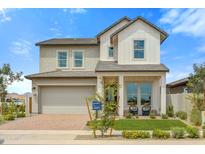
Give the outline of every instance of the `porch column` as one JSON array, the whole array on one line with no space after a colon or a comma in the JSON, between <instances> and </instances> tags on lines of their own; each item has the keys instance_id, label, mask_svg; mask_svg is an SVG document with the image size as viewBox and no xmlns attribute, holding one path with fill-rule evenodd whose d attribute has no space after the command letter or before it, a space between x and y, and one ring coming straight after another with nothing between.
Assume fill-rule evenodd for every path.
<instances>
[{"instance_id":1,"label":"porch column","mask_svg":"<svg viewBox=\"0 0 205 154\"><path fill-rule=\"evenodd\" d=\"M97 93L102 96L103 96L103 77L100 75L98 75L97 78Z\"/></svg>"},{"instance_id":2,"label":"porch column","mask_svg":"<svg viewBox=\"0 0 205 154\"><path fill-rule=\"evenodd\" d=\"M120 85L119 90L119 111L118 109L119 116L123 116L124 114L124 77L125 76L121 75L119 77L119 87Z\"/></svg>"},{"instance_id":3,"label":"porch column","mask_svg":"<svg viewBox=\"0 0 205 154\"><path fill-rule=\"evenodd\" d=\"M161 75L161 114L164 113L162 114L166 114L166 74L162 74L164 75Z\"/></svg>"}]
</instances>

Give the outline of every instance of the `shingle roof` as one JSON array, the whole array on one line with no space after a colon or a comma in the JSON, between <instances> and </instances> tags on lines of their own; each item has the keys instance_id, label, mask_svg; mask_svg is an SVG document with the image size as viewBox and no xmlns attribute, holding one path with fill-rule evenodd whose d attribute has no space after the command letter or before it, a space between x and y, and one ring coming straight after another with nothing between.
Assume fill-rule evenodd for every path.
<instances>
[{"instance_id":1,"label":"shingle roof","mask_svg":"<svg viewBox=\"0 0 205 154\"><path fill-rule=\"evenodd\" d=\"M44 77L48 78L59 77L96 77L96 73L93 71L70 71L64 70L66 71L61 70L57 70L57 71L46 72L34 74L28 75L24 77L28 79L36 78L40 78Z\"/></svg>"},{"instance_id":2,"label":"shingle roof","mask_svg":"<svg viewBox=\"0 0 205 154\"><path fill-rule=\"evenodd\" d=\"M161 64L148 64L132 65L120 65L113 61L99 61L96 68L96 72L169 72L169 70L165 65Z\"/></svg>"},{"instance_id":3,"label":"shingle roof","mask_svg":"<svg viewBox=\"0 0 205 154\"><path fill-rule=\"evenodd\" d=\"M47 40L40 42L36 43L37 46L44 45L99 45L99 44L96 38L54 38L52 39Z\"/></svg>"},{"instance_id":4,"label":"shingle roof","mask_svg":"<svg viewBox=\"0 0 205 154\"><path fill-rule=\"evenodd\" d=\"M145 18L139 16L137 17L133 20L122 27L116 31L111 35L111 38L116 35L120 32L128 27L134 23L135 21L140 20L144 22L152 27L161 33L164 37L161 42L161 43L168 37L168 33L167 33L163 30L157 26L145 19Z\"/></svg>"},{"instance_id":5,"label":"shingle roof","mask_svg":"<svg viewBox=\"0 0 205 154\"><path fill-rule=\"evenodd\" d=\"M118 24L124 20L130 21L132 20L128 17L127 16L123 17L118 20L112 24L102 31L95 36L98 37L106 32Z\"/></svg>"},{"instance_id":6,"label":"shingle roof","mask_svg":"<svg viewBox=\"0 0 205 154\"><path fill-rule=\"evenodd\" d=\"M189 78L187 77L179 80L177 80L175 81L167 84L168 87L172 87L184 84L188 82Z\"/></svg>"}]
</instances>

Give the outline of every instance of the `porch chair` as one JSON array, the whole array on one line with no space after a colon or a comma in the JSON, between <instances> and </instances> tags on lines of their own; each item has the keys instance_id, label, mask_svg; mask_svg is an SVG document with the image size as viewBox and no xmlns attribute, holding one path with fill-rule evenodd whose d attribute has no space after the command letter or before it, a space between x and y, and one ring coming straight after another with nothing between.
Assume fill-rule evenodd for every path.
<instances>
[{"instance_id":1,"label":"porch chair","mask_svg":"<svg viewBox=\"0 0 205 154\"><path fill-rule=\"evenodd\" d=\"M148 116L150 114L151 106L149 105L144 105L142 108L142 115L144 116Z\"/></svg>"},{"instance_id":2,"label":"porch chair","mask_svg":"<svg viewBox=\"0 0 205 154\"><path fill-rule=\"evenodd\" d=\"M133 115L138 115L138 107L136 105L133 105L129 106L129 113L131 113Z\"/></svg>"}]
</instances>

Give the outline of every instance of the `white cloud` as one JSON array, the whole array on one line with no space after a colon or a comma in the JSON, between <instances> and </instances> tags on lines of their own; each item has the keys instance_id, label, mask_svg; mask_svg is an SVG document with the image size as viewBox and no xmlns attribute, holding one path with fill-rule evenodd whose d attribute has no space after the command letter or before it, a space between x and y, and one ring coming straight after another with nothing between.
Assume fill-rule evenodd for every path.
<instances>
[{"instance_id":1,"label":"white cloud","mask_svg":"<svg viewBox=\"0 0 205 154\"><path fill-rule=\"evenodd\" d=\"M55 29L54 27L49 29L55 36L59 36L63 34L60 32L60 29L56 28Z\"/></svg>"},{"instance_id":2,"label":"white cloud","mask_svg":"<svg viewBox=\"0 0 205 154\"><path fill-rule=\"evenodd\" d=\"M84 14L88 11L86 9L82 8L72 8L74 9L70 9L70 13L73 14ZM64 9L64 11L65 11L65 10Z\"/></svg>"},{"instance_id":3,"label":"white cloud","mask_svg":"<svg viewBox=\"0 0 205 154\"><path fill-rule=\"evenodd\" d=\"M205 19L204 21L205 13L205 9L166 9L163 13L163 14L159 21L160 21L161 24L169 24L170 28L171 28L173 33L182 33L190 35L197 37L205 37Z\"/></svg>"},{"instance_id":4,"label":"white cloud","mask_svg":"<svg viewBox=\"0 0 205 154\"><path fill-rule=\"evenodd\" d=\"M52 27L48 29L56 36L57 36L57 37L62 35L61 28L61 27L57 21L54 21L54 23Z\"/></svg>"},{"instance_id":5,"label":"white cloud","mask_svg":"<svg viewBox=\"0 0 205 154\"><path fill-rule=\"evenodd\" d=\"M180 10L178 9L168 9L165 13L165 15L164 13L161 19L160 17L160 23L171 24L176 18L177 17L179 16Z\"/></svg>"},{"instance_id":6,"label":"white cloud","mask_svg":"<svg viewBox=\"0 0 205 154\"><path fill-rule=\"evenodd\" d=\"M30 56L30 52L32 48L32 44L29 42L23 39L19 39L19 40L12 42L10 49L10 52L14 53L14 54L23 56L28 57Z\"/></svg>"},{"instance_id":7,"label":"white cloud","mask_svg":"<svg viewBox=\"0 0 205 154\"><path fill-rule=\"evenodd\" d=\"M13 84L8 86L8 89L7 89L9 93L16 92L14 93L22 94L27 92L31 92L31 81L27 79L23 78L25 79L22 81L16 82L18 81L13 82Z\"/></svg>"},{"instance_id":8,"label":"white cloud","mask_svg":"<svg viewBox=\"0 0 205 154\"><path fill-rule=\"evenodd\" d=\"M11 19L11 17L7 15L7 9L3 8L0 8L0 22L4 22L12 20Z\"/></svg>"}]
</instances>

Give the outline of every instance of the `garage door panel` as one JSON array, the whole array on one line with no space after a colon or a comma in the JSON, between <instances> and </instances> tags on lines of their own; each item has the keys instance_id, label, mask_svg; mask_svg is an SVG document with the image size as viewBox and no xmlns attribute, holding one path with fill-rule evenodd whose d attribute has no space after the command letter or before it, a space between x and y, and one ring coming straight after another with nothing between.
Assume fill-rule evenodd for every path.
<instances>
[{"instance_id":1,"label":"garage door panel","mask_svg":"<svg viewBox=\"0 0 205 154\"><path fill-rule=\"evenodd\" d=\"M42 113L46 113L69 114L82 114L86 112L87 112L87 110L85 104L85 98L89 96L94 95L95 91L95 87L93 86L50 86L46 87L41 87L41 99L42 109Z\"/></svg>"}]
</instances>

